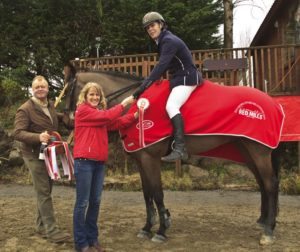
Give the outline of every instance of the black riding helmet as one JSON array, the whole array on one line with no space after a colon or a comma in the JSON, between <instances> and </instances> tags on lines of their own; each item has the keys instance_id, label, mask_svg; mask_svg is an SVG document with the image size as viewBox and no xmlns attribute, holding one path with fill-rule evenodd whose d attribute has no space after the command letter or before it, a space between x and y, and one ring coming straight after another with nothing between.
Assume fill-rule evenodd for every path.
<instances>
[{"instance_id":1,"label":"black riding helmet","mask_svg":"<svg viewBox=\"0 0 300 252\"><path fill-rule=\"evenodd\" d=\"M143 27L145 28L149 25L155 22L159 22L163 24L164 26L166 22L165 21L162 15L157 12L149 12L143 17L142 24L143 22Z\"/></svg>"}]
</instances>

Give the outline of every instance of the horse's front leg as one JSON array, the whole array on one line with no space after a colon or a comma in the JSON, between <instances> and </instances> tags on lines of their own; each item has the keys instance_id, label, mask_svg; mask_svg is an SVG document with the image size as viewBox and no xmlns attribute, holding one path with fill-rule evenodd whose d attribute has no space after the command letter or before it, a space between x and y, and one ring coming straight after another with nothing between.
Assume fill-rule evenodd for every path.
<instances>
[{"instance_id":1,"label":"horse's front leg","mask_svg":"<svg viewBox=\"0 0 300 252\"><path fill-rule=\"evenodd\" d=\"M153 204L153 202L151 199L151 203L150 201L148 205L146 202L146 212L147 216L146 219L146 223L142 229L141 229L137 235L138 238L147 238L147 239L151 238L152 234L151 230L154 225L155 225L157 221L156 220L157 215L156 210Z\"/></svg>"},{"instance_id":2,"label":"horse's front leg","mask_svg":"<svg viewBox=\"0 0 300 252\"><path fill-rule=\"evenodd\" d=\"M140 172L143 185L143 189L145 197L147 213L147 222L145 226L146 228L148 227L147 223L154 223L150 221L154 215L152 210L153 204L151 205L153 199L157 207L159 216L160 224L159 228L157 232L152 239L152 241L157 242L162 242L166 240L166 231L170 226L170 215L169 210L165 208L164 201L164 196L162 187L161 176L161 172L160 167L161 163L160 159L160 155L151 155L147 153L144 153L141 159L141 163ZM149 201L147 203L147 199L149 200L149 194L151 200Z\"/></svg>"},{"instance_id":3,"label":"horse's front leg","mask_svg":"<svg viewBox=\"0 0 300 252\"><path fill-rule=\"evenodd\" d=\"M145 173L143 169L140 169L140 175L142 183L143 192L146 208L146 223L144 227L140 230L137 236L137 237L142 238L150 238L152 235L151 229L156 223L157 213L154 204L153 199L153 195L150 190L150 186Z\"/></svg>"},{"instance_id":4,"label":"horse's front leg","mask_svg":"<svg viewBox=\"0 0 300 252\"><path fill-rule=\"evenodd\" d=\"M169 210L165 208L164 204L163 203L161 204L158 198L158 201L154 201L156 202L159 213L160 224L159 229L156 234L156 235L153 236L152 241L157 242L162 242L166 241L167 237L165 233L166 233L166 230L170 227L171 223L171 218Z\"/></svg>"}]
</instances>

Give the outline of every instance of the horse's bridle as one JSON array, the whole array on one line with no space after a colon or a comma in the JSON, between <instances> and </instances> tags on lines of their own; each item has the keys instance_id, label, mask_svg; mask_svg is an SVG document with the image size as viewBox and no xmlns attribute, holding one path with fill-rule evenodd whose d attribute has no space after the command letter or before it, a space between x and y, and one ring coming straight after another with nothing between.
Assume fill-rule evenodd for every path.
<instances>
[{"instance_id":1,"label":"horse's bridle","mask_svg":"<svg viewBox=\"0 0 300 252\"><path fill-rule=\"evenodd\" d=\"M108 103L112 101L125 93L130 90L137 87L141 84L141 80L140 82L137 82L130 85L126 87L120 89L116 91L111 93L106 96L107 102Z\"/></svg>"},{"instance_id":2,"label":"horse's bridle","mask_svg":"<svg viewBox=\"0 0 300 252\"><path fill-rule=\"evenodd\" d=\"M106 97L107 101L107 105L108 104L115 99L122 95L128 91L137 87L143 82L140 81L135 83L134 83L126 87L120 89L107 95ZM72 96L75 89L76 81L76 77L72 82L73 85L71 85L70 94ZM64 112L69 112L71 108L67 109L65 107ZM72 107L72 104L70 104L69 107Z\"/></svg>"}]
</instances>

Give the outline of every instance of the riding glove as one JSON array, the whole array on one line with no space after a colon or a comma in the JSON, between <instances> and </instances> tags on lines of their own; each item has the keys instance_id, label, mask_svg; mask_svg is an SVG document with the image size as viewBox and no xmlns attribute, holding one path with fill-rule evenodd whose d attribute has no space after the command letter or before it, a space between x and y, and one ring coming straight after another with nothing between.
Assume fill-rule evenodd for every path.
<instances>
[{"instance_id":1,"label":"riding glove","mask_svg":"<svg viewBox=\"0 0 300 252\"><path fill-rule=\"evenodd\" d=\"M142 84L139 87L133 94L134 99L138 99L139 96L154 82L151 80L145 79L147 80L144 80Z\"/></svg>"}]
</instances>

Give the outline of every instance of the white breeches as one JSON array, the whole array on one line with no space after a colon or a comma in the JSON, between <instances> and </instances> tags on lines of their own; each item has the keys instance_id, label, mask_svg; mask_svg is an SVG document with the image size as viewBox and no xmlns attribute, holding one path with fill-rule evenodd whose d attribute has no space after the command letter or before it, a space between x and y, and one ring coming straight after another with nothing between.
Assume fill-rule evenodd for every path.
<instances>
[{"instance_id":1,"label":"white breeches","mask_svg":"<svg viewBox=\"0 0 300 252\"><path fill-rule=\"evenodd\" d=\"M191 94L195 89L198 86L196 85L192 86L188 86L180 85L173 88L168 98L166 106L166 110L171 120L176 114L180 113L180 109L182 105L186 102Z\"/></svg>"}]
</instances>

